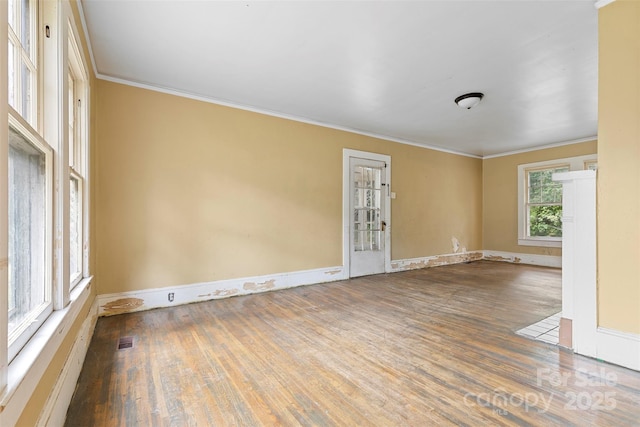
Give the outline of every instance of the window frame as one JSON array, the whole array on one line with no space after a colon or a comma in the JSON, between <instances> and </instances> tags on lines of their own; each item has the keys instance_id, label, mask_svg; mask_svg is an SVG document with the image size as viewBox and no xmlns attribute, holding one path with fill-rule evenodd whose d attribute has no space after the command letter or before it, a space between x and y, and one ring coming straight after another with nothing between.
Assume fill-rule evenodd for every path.
<instances>
[{"instance_id":1,"label":"window frame","mask_svg":"<svg viewBox=\"0 0 640 427\"><path fill-rule=\"evenodd\" d=\"M562 237L532 236L528 235L529 216L528 185L528 171L552 169L559 167L568 166L570 171L585 170L588 164L597 164L597 154L591 154L573 157L556 159L532 163L522 164L518 165L517 171L518 175L518 245L523 246L554 247L562 247Z\"/></svg>"},{"instance_id":2,"label":"window frame","mask_svg":"<svg viewBox=\"0 0 640 427\"><path fill-rule=\"evenodd\" d=\"M15 105L8 104L13 111L25 119L33 129L40 130L41 95L40 86L41 88L42 39L40 25L40 18L42 14L41 7L41 2L37 0L29 0L31 15L29 32L30 34L31 52L27 52L24 48L19 34L22 30L21 8L19 6L20 0L14 0L16 5L14 17L18 28L13 28L7 23L8 32L7 33L8 43L14 47L13 65L15 78L18 80L17 89L23 89L23 83L20 68L23 59L31 72L31 86L30 91L31 103L27 118L23 114L23 106L24 100L20 94L20 90L14 91L15 101Z\"/></svg>"},{"instance_id":3,"label":"window frame","mask_svg":"<svg viewBox=\"0 0 640 427\"><path fill-rule=\"evenodd\" d=\"M584 168L584 170L596 170L597 172L597 159L588 159L583 162ZM593 165L593 169L592 167Z\"/></svg>"},{"instance_id":4,"label":"window frame","mask_svg":"<svg viewBox=\"0 0 640 427\"><path fill-rule=\"evenodd\" d=\"M10 362L20 351L47 319L53 311L53 234L53 169L54 150L30 125L16 110L9 106L8 125L19 133L36 149L45 155L45 251L44 269L45 273L45 290L48 300L35 312L22 321L23 325L13 332L8 334L7 341L8 361ZM7 283L8 288L12 285Z\"/></svg>"},{"instance_id":5,"label":"window frame","mask_svg":"<svg viewBox=\"0 0 640 427\"><path fill-rule=\"evenodd\" d=\"M24 116L9 103L9 90L2 92L4 121L0 160L8 162L8 132L11 127L36 149L44 154L45 174L45 256L44 267L46 279L46 308L31 316L32 311L25 318L33 321L23 328L22 323L9 335L7 327L0 335L0 391L7 383L7 371L26 368L41 355L32 353L33 348L38 346L51 323L59 320L56 314L69 311L69 303L82 298L91 282L89 267L89 137L90 75L75 19L69 4L65 2L47 2L39 0L28 0L31 13L29 51L34 59L30 100L31 106L30 113ZM78 205L81 210L78 216L78 270L73 278L69 273L70 255L69 241L71 219L69 213L71 179L78 179ZM81 99L74 132L78 143L71 162L69 156L69 103L75 101L67 99L69 77L72 73L80 83L72 99ZM7 4L0 13L2 33L6 39L2 50L5 67L9 66L10 45L21 47L15 31L9 24ZM0 271L8 265L8 235L0 232L3 260L0 256ZM9 312L8 292L0 296L1 321L8 324ZM7 168L0 167L3 175L0 179L0 193L7 195L9 190ZM8 210L4 209L0 216L8 231ZM8 275L2 274L0 285L8 287ZM0 80L9 88L9 74ZM64 236L54 246L54 236ZM54 30L45 34L45 23ZM20 64L13 60L15 70L19 70ZM21 8L20 0L13 4ZM24 54L14 51L14 56Z\"/></svg>"},{"instance_id":6,"label":"window frame","mask_svg":"<svg viewBox=\"0 0 640 427\"><path fill-rule=\"evenodd\" d=\"M88 135L87 131L88 107L88 73L85 60L79 48L79 42L72 24L70 20L67 26L67 39L68 43L67 50L67 84L73 81L73 96L66 98L74 103L66 109L68 115L73 115L73 120L68 116L66 123L73 123L73 126L67 125L67 144L68 152L66 157L69 173L68 182L71 186L71 180L75 180L78 184L77 195L78 199L77 203L80 208L78 218L78 229L79 237L76 248L72 245L71 239L69 239L69 267L70 265L71 251L75 250L77 255L77 263L79 268L73 271L69 268L70 283L69 290L73 290L81 281L89 275L88 266L88 191L87 187L88 167ZM71 220L69 216L69 235L71 235ZM66 91L70 95L69 86ZM72 131L73 135L68 134Z\"/></svg>"}]
</instances>

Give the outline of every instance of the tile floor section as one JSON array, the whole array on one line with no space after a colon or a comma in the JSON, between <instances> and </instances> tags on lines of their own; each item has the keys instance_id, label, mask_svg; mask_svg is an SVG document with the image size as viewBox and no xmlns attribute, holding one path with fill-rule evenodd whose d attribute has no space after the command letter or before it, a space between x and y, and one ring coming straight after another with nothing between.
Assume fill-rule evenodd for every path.
<instances>
[{"instance_id":1,"label":"tile floor section","mask_svg":"<svg viewBox=\"0 0 640 427\"><path fill-rule=\"evenodd\" d=\"M536 323L519 330L516 333L525 337L546 342L551 344L558 345L559 341L559 326L561 315L561 313L557 313Z\"/></svg>"}]
</instances>

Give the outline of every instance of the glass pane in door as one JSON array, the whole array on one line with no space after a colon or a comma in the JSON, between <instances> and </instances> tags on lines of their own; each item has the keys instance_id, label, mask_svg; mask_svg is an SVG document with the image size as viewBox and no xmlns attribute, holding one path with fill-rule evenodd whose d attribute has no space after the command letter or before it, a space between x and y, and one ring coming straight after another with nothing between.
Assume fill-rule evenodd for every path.
<instances>
[{"instance_id":1,"label":"glass pane in door","mask_svg":"<svg viewBox=\"0 0 640 427\"><path fill-rule=\"evenodd\" d=\"M382 235L381 206L382 193L381 183L382 169L373 167L361 166L355 166L354 173L354 251L379 251L382 249L381 244Z\"/></svg>"}]
</instances>

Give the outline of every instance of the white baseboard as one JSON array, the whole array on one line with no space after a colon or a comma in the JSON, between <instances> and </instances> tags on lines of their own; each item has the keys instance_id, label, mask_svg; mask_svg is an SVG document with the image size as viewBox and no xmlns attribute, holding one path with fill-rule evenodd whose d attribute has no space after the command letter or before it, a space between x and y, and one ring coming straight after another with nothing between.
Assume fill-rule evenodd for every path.
<instances>
[{"instance_id":1,"label":"white baseboard","mask_svg":"<svg viewBox=\"0 0 640 427\"><path fill-rule=\"evenodd\" d=\"M285 273L225 280L135 291L98 295L98 316L106 316L127 313L223 298L233 296L237 296L301 286L349 279L348 272L343 266L332 267ZM473 261L482 259L483 255L482 251L459 253L392 261L390 272L394 272ZM169 299L169 294L173 294L173 301Z\"/></svg>"},{"instance_id":2,"label":"white baseboard","mask_svg":"<svg viewBox=\"0 0 640 427\"><path fill-rule=\"evenodd\" d=\"M102 295L98 295L99 316L105 316L147 310L155 308L166 307L234 296L245 295L306 285L343 280L347 279L348 275L342 266L252 277L176 286ZM173 301L168 297L173 293Z\"/></svg>"},{"instance_id":3,"label":"white baseboard","mask_svg":"<svg viewBox=\"0 0 640 427\"><path fill-rule=\"evenodd\" d=\"M98 316L105 316L146 310L217 299L301 286L349 279L347 270L341 266L285 273L234 279L125 292L98 295ZM456 253L391 261L391 273L409 270L448 265L487 259L499 261L557 267L561 266L561 257L522 254L492 251L470 251L472 252ZM168 297L173 294L173 301Z\"/></svg>"},{"instance_id":4,"label":"white baseboard","mask_svg":"<svg viewBox=\"0 0 640 427\"><path fill-rule=\"evenodd\" d=\"M483 258L483 251L471 251L473 252L456 253L416 258L408 259L404 259L391 261L391 272L397 272L416 269L461 263L479 260Z\"/></svg>"},{"instance_id":5,"label":"white baseboard","mask_svg":"<svg viewBox=\"0 0 640 427\"><path fill-rule=\"evenodd\" d=\"M484 250L483 253L484 254L483 259L493 261L507 262L512 263L533 265L558 268L561 268L562 264L562 257L560 256L540 255L508 252Z\"/></svg>"},{"instance_id":6,"label":"white baseboard","mask_svg":"<svg viewBox=\"0 0 640 427\"><path fill-rule=\"evenodd\" d=\"M86 319L84 320L70 353L42 411L38 420L37 426L63 426L65 422L67 410L71 402L84 362L87 351L96 325L98 310L97 300L94 301Z\"/></svg>"},{"instance_id":7,"label":"white baseboard","mask_svg":"<svg viewBox=\"0 0 640 427\"><path fill-rule=\"evenodd\" d=\"M596 358L611 363L635 370L640 372L640 335L622 332L605 328L598 327L596 333Z\"/></svg>"}]
</instances>

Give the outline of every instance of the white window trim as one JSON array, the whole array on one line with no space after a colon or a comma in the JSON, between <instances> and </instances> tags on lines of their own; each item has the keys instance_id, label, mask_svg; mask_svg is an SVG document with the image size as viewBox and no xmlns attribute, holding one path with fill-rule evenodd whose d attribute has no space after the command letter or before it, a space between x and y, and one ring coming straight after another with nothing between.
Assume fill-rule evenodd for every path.
<instances>
[{"instance_id":1,"label":"white window trim","mask_svg":"<svg viewBox=\"0 0 640 427\"><path fill-rule=\"evenodd\" d=\"M30 55L26 55L21 52L19 56L29 60L28 67L34 74L32 84L33 85L31 93L33 99L29 113L30 117L25 119L31 127L38 131L41 131L41 122L42 112L41 105L42 71L42 41L40 25L42 14L42 2L35 0L29 0L31 7L35 14L35 19L31 20L29 29L31 40L34 41L33 46L34 51ZM21 50L19 36L7 25L7 30L5 33L16 49ZM22 116L23 102L21 98L18 103L16 111L18 115ZM15 77L21 81L20 73L18 72ZM18 63L13 65L18 67ZM4 87L8 87L7 83Z\"/></svg>"},{"instance_id":2,"label":"white window trim","mask_svg":"<svg viewBox=\"0 0 640 427\"><path fill-rule=\"evenodd\" d=\"M37 329L41 327L53 310L52 272L51 268L53 261L53 236L52 226L53 210L53 197L52 193L53 185L53 161L54 153L52 149L17 111L9 107L8 121L10 126L20 133L37 149L45 155L45 198L46 202L45 207L45 285L48 300L32 319L31 323L27 326L22 328L12 342L8 342L8 361L10 362L32 337Z\"/></svg>"},{"instance_id":3,"label":"white window trim","mask_svg":"<svg viewBox=\"0 0 640 427\"><path fill-rule=\"evenodd\" d=\"M597 154L592 154L567 158L556 159L545 161L518 165L518 245L525 246L548 247L556 247L560 248L562 245L562 237L533 237L527 236L527 217L526 213L527 193L526 171L529 169L548 168L555 166L569 165L569 171L584 170L586 162L597 161Z\"/></svg>"},{"instance_id":4,"label":"white window trim","mask_svg":"<svg viewBox=\"0 0 640 427\"><path fill-rule=\"evenodd\" d=\"M88 237L89 233L89 206L88 202L89 196L88 182L89 176L89 147L88 142L89 138L88 129L89 101L90 91L87 63L82 51L79 47L78 31L72 19L68 19L67 29L67 58L68 66L65 70L66 74L70 72L69 68L73 68L73 74L76 80L77 89L74 98L80 98L83 102L77 112L78 118L76 125L80 127L75 129L75 136L78 144L74 156L74 166L70 166L68 173L78 179L80 187L79 199L82 207L81 230L81 245L80 272L75 276L70 278L69 288L72 289L90 274L89 269ZM68 114L69 109L65 108L64 113ZM69 178L65 181L69 186ZM69 122L67 117L65 123ZM70 146L67 142L66 147Z\"/></svg>"},{"instance_id":5,"label":"white window trim","mask_svg":"<svg viewBox=\"0 0 640 427\"><path fill-rule=\"evenodd\" d=\"M8 90L0 90L0 97L0 151L0 200L8 200L8 101ZM8 209L0 209L0 289L8 290ZM3 7L0 7L0 67L4 70L8 70L8 8L3 1ZM8 328L3 326L0 330L0 397L7 384L8 370L8 353L6 344L8 340ZM0 325L8 325L8 292L4 291L5 296L0 295ZM8 89L8 73L2 72L0 76L0 86Z\"/></svg>"},{"instance_id":6,"label":"white window trim","mask_svg":"<svg viewBox=\"0 0 640 427\"><path fill-rule=\"evenodd\" d=\"M72 327L92 297L91 285L92 279L89 269L89 227L90 145L86 145L86 150L82 155L85 160L83 174L85 181L83 193L85 207L83 225L84 229L83 278L73 290L69 291L67 276L65 284L56 280L67 261L63 252L57 245L52 260L57 270L53 278L53 312L25 345L20 353L9 363L7 327L0 328L0 425L15 425L49 366ZM58 93L66 94L65 82L67 63L67 22L71 25L78 45L78 31L70 4L65 1L38 1L40 17L38 31L42 31L45 24L51 26L51 37L40 37L38 41L38 110L35 131L53 150L54 180L58 181L61 174L57 169L69 173L68 160L61 164L60 159L68 159L68 151L64 134L67 106ZM8 127L9 121L8 90L0 91L0 156L0 199L6 200L8 196ZM8 209L0 209L0 289L7 289L8 235ZM7 7L0 7L0 67L6 70L8 65L8 30ZM68 196L58 194L55 186L51 189L54 201L52 230L59 235L65 222L64 217L55 205L62 206L68 202ZM85 88L86 117L82 131L90 135L90 80L87 76ZM8 296L0 294L0 324L8 325ZM84 71L88 73L87 62L83 50L79 49ZM7 73L0 73L0 85L8 87ZM94 302L90 312L98 312ZM13 117L22 117L16 112L12 112ZM45 86L44 81L52 83Z\"/></svg>"},{"instance_id":7,"label":"white window trim","mask_svg":"<svg viewBox=\"0 0 640 427\"><path fill-rule=\"evenodd\" d=\"M84 279L70 294L70 303L63 309L54 311L26 345L5 370L5 387L3 391L0 387L0 405L3 409L0 415L0 424L7 422L7 425L14 425L23 411L49 365L58 351L72 325L89 299L92 277Z\"/></svg>"}]
</instances>

